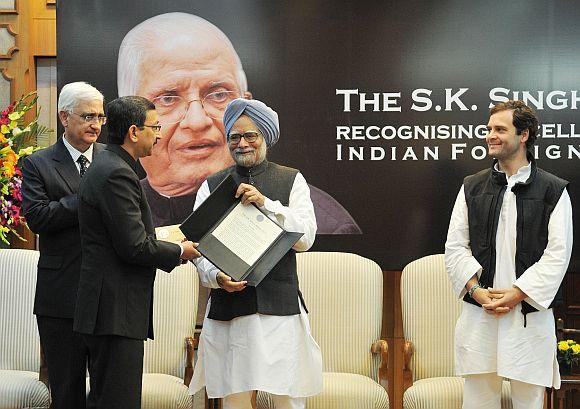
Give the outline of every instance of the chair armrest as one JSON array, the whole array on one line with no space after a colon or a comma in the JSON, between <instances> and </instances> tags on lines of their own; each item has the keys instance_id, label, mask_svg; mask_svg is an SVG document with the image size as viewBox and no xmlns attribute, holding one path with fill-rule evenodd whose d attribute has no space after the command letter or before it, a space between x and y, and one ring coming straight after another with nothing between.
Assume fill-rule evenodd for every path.
<instances>
[{"instance_id":1,"label":"chair armrest","mask_svg":"<svg viewBox=\"0 0 580 409\"><path fill-rule=\"evenodd\" d=\"M403 348L403 357L404 361L403 374L403 392L413 385L413 375L412 370L410 367L410 362L414 352L414 347L413 343L409 341L405 341Z\"/></svg>"},{"instance_id":2,"label":"chair armrest","mask_svg":"<svg viewBox=\"0 0 580 409\"><path fill-rule=\"evenodd\" d=\"M564 321L562 318L558 318L556 322L557 335L557 339L559 340L563 340L565 339L567 335L576 335L580 334L580 330L572 328L564 328Z\"/></svg>"},{"instance_id":3,"label":"chair armrest","mask_svg":"<svg viewBox=\"0 0 580 409\"><path fill-rule=\"evenodd\" d=\"M374 342L371 346L371 352L375 354L380 354L380 362L378 370L377 377L379 384L386 390L388 390L388 345L387 341L383 340L379 340Z\"/></svg>"},{"instance_id":4,"label":"chair armrest","mask_svg":"<svg viewBox=\"0 0 580 409\"><path fill-rule=\"evenodd\" d=\"M49 387L49 383L48 368L46 362L45 355L41 343L40 345L40 361L39 376L39 380L43 383L48 387Z\"/></svg>"},{"instance_id":5,"label":"chair armrest","mask_svg":"<svg viewBox=\"0 0 580 409\"><path fill-rule=\"evenodd\" d=\"M197 332L193 337L185 337L186 349L186 358L184 376L184 384L188 387L190 383L193 375L195 351L197 349L199 341L198 338Z\"/></svg>"}]
</instances>

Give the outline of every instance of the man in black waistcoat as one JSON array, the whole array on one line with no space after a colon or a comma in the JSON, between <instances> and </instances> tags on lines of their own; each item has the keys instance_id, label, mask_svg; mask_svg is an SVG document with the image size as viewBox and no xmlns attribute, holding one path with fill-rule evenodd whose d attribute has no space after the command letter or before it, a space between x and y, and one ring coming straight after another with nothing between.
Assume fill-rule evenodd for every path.
<instances>
[{"instance_id":1,"label":"man in black waistcoat","mask_svg":"<svg viewBox=\"0 0 580 409\"><path fill-rule=\"evenodd\" d=\"M74 321L74 330L81 334L90 351L90 391L87 401L87 408L110 409L140 409L141 402L144 338L153 339L153 287L157 267L168 273L183 260L189 260L199 256L194 244L188 241L178 244L155 240L150 210L136 172L137 159L151 154L151 149L160 136L160 127L154 105L144 97L122 97L107 104L109 144L94 162L85 175L79 191L79 220L82 254L82 262Z\"/></svg>"},{"instance_id":2,"label":"man in black waistcoat","mask_svg":"<svg viewBox=\"0 0 580 409\"><path fill-rule=\"evenodd\" d=\"M456 294L463 299L462 313L456 325L455 344L455 364L457 374L465 377L463 409L500 409L502 379L510 379L513 409L542 409L545 387L559 388L560 380L556 355L556 339L552 307L561 303L560 286L567 269L572 249L572 209L565 181L537 167L532 153L538 130L538 120L534 112L521 101L508 101L491 108L487 134L488 154L494 158L492 167L465 178L455 203L448 232L445 254L446 267Z\"/></svg>"},{"instance_id":3,"label":"man in black waistcoat","mask_svg":"<svg viewBox=\"0 0 580 409\"><path fill-rule=\"evenodd\" d=\"M236 282L202 257L197 263L202 284L212 288L200 341L198 360L190 387L192 395L205 385L209 398L224 398L224 409L251 408L252 391L261 390L271 393L277 408L305 408L305 397L319 393L322 388L322 362L320 350L311 335L305 306L299 291L295 251L306 251L313 243L316 232L316 221L307 183L299 171L270 162L266 158L267 149L275 143L279 136L278 114L258 100L234 99L224 112L224 123L230 152L236 164L209 177L198 192L195 208L201 204L226 176L231 175L239 185L236 194L245 205L255 204L287 230L300 232L305 234L256 287L247 286L245 281Z\"/></svg>"},{"instance_id":4,"label":"man in black waistcoat","mask_svg":"<svg viewBox=\"0 0 580 409\"><path fill-rule=\"evenodd\" d=\"M39 235L39 246L40 254L34 306L40 338L49 372L49 381L53 408L84 408L86 403L86 385L87 349L79 335L73 332L73 319L81 262L81 252L78 219L78 202L77 193L81 179L94 158L104 149L104 145L96 142L106 118L103 107L103 95L94 87L84 82L76 82L63 85L58 100L58 116L64 128L64 134L55 144L26 158L23 165L23 209L29 228Z\"/></svg>"}]
</instances>

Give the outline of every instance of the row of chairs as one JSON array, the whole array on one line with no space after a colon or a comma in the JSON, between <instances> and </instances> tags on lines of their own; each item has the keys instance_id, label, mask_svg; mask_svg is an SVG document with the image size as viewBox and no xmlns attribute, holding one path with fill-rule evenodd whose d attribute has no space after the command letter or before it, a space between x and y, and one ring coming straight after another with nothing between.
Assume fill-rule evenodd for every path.
<instances>
[{"instance_id":1,"label":"row of chairs","mask_svg":"<svg viewBox=\"0 0 580 409\"><path fill-rule=\"evenodd\" d=\"M309 252L298 254L298 271L301 289L310 311L309 317L313 335L321 347L324 364L323 393L307 400L308 409L385 409L389 408L387 373L388 350L386 341L380 339L383 307L383 276L380 267L371 260L349 253ZM460 312L461 301L456 299L447 278L442 255L432 255L412 262L404 269L401 281L401 292L405 348L403 408L408 409L461 409L463 378L453 376L453 335L455 322ZM156 339L145 343L142 408L193 408L193 400L187 389L192 375L196 342L194 336L197 305L198 281L193 264L187 263L169 274L157 272L154 298ZM0 408L49 408L49 392L42 369L39 374L40 358L38 334L32 310L38 252L30 250L1 250L0 258ZM269 395L258 393L257 408L274 408ZM502 409L510 408L509 386L506 382L502 399Z\"/></svg>"}]
</instances>

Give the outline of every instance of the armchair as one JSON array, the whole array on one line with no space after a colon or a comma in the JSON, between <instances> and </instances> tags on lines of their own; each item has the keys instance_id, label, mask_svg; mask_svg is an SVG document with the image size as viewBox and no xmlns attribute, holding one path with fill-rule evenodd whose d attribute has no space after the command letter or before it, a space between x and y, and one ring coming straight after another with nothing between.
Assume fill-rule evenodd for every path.
<instances>
[{"instance_id":1,"label":"armchair","mask_svg":"<svg viewBox=\"0 0 580 409\"><path fill-rule=\"evenodd\" d=\"M145 342L142 402L141 409L188 409L193 408L193 397L189 395L188 387L193 373L194 348L198 345L194 335L197 311L198 283L197 272L193 263L189 262L176 268L169 274L159 271L156 277L154 289L154 317L155 339Z\"/></svg>"},{"instance_id":2,"label":"armchair","mask_svg":"<svg viewBox=\"0 0 580 409\"><path fill-rule=\"evenodd\" d=\"M0 407L8 409L15 408L48 408L50 404L47 373L43 370L43 378L39 381L39 372L41 368L39 335L33 309L38 259L39 253L33 250L2 249L0 253Z\"/></svg>"},{"instance_id":3,"label":"armchair","mask_svg":"<svg viewBox=\"0 0 580 409\"><path fill-rule=\"evenodd\" d=\"M388 350L386 341L380 340L382 317L382 288L383 280L381 268L373 261L354 254L325 252L307 252L297 254L298 270L300 285L309 313L312 335L321 347L324 367L322 394L307 399L307 408L312 409L339 409L389 408L389 400L386 389L387 385L386 377ZM258 408L274 408L273 403L268 394L259 392L257 398Z\"/></svg>"},{"instance_id":4,"label":"armchair","mask_svg":"<svg viewBox=\"0 0 580 409\"><path fill-rule=\"evenodd\" d=\"M462 303L454 294L446 272L443 253L427 256L409 263L403 270L401 280L401 297L404 335L405 339L403 376L404 382L403 409L461 409L463 397L463 378L454 375L454 338L455 324L461 311ZM509 382L503 381L501 402L503 409L512 408Z\"/></svg>"}]
</instances>

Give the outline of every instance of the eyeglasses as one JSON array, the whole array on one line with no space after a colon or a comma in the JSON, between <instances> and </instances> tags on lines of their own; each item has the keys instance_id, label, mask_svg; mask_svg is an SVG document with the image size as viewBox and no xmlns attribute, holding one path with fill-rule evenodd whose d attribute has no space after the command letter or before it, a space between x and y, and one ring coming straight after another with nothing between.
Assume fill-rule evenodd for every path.
<instances>
[{"instance_id":1,"label":"eyeglasses","mask_svg":"<svg viewBox=\"0 0 580 409\"><path fill-rule=\"evenodd\" d=\"M150 125L144 124L143 127L148 127L152 129L154 131L152 132L159 133L161 131L162 125L156 124L158 125Z\"/></svg>"},{"instance_id":2,"label":"eyeglasses","mask_svg":"<svg viewBox=\"0 0 580 409\"><path fill-rule=\"evenodd\" d=\"M69 112L83 119L85 122L90 123L94 123L98 122L102 125L106 124L107 118L105 115L91 114L78 114L74 112Z\"/></svg>"},{"instance_id":3,"label":"eyeglasses","mask_svg":"<svg viewBox=\"0 0 580 409\"><path fill-rule=\"evenodd\" d=\"M249 131L242 134L236 134L238 133L230 134L228 137L228 142L232 145L236 145L240 143L242 136L248 143L252 143L256 141L260 135L258 132L254 131Z\"/></svg>"},{"instance_id":4,"label":"eyeglasses","mask_svg":"<svg viewBox=\"0 0 580 409\"><path fill-rule=\"evenodd\" d=\"M230 102L235 99L241 97L240 92L234 91L216 91L208 94L201 99L194 99L188 100L178 95L164 95L154 98L152 101L155 105L161 124L168 125L178 123L184 119L189 107L192 102L200 102L207 115L214 119L222 119L225 109Z\"/></svg>"}]
</instances>

